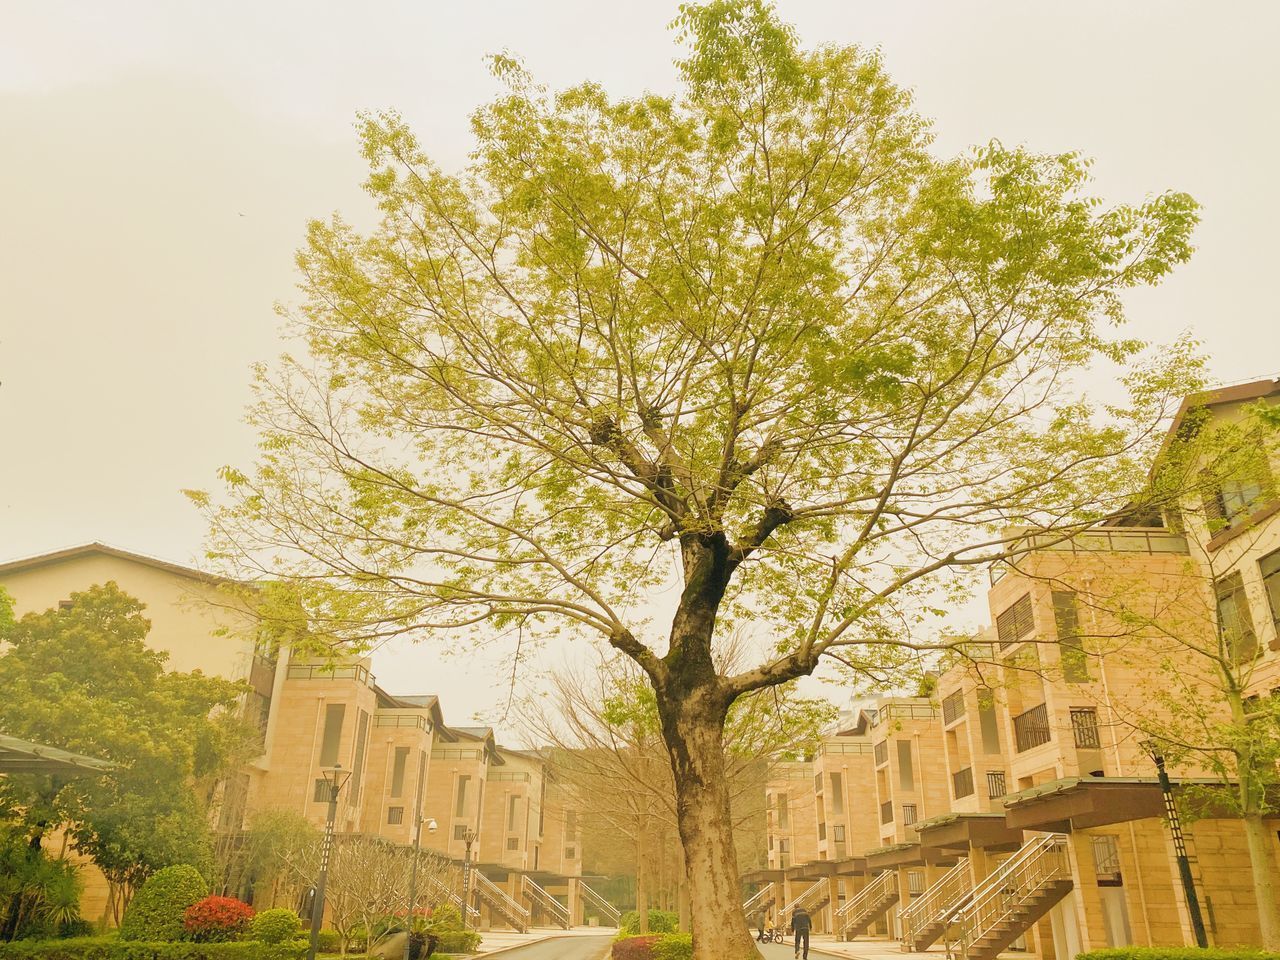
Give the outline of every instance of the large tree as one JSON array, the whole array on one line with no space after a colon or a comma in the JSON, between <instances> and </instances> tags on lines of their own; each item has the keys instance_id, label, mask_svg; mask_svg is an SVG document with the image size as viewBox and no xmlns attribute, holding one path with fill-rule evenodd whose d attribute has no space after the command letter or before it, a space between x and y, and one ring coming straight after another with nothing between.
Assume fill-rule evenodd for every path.
<instances>
[{"instance_id":1,"label":"large tree","mask_svg":"<svg viewBox=\"0 0 1280 960\"><path fill-rule=\"evenodd\" d=\"M1016 548L1001 530L1028 521L1061 531L1111 512L1140 477L1172 396L1185 390L1186 349L1138 363L1142 343L1110 336L1126 288L1154 283L1190 255L1197 205L1181 192L1108 208L1087 193L1088 161L1074 154L1045 156L996 143L947 159L931 150L930 129L874 52L841 45L807 49L761 0L717 0L680 9L680 91L618 100L591 82L551 95L506 56L493 61L507 92L475 113L473 158L460 172L441 170L396 115L366 116L359 127L381 225L362 234L337 218L312 224L298 259L305 299L293 314L298 349L259 373L261 455L255 470L224 469L225 498L192 493L212 514L211 558L247 578L257 571L294 584L316 632L351 645L442 629L594 634L637 662L652 685L676 788L699 960L755 955L740 903L724 766L724 721L738 697L812 672L825 655L859 670L922 631L956 576ZM713 642L748 620L763 642L758 662L730 674L715 668ZM1100 362L1130 368L1112 381L1112 407L1088 400L1080 377Z\"/></svg>"}]
</instances>

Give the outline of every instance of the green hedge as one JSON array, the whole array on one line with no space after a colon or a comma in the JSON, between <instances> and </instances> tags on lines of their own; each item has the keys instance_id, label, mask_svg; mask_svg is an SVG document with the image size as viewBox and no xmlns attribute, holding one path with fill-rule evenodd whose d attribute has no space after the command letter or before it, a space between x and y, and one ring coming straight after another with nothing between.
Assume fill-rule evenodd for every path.
<instances>
[{"instance_id":1,"label":"green hedge","mask_svg":"<svg viewBox=\"0 0 1280 960\"><path fill-rule=\"evenodd\" d=\"M471 930L445 930L432 932L438 939L435 953L474 953L481 941L481 934Z\"/></svg>"},{"instance_id":2,"label":"green hedge","mask_svg":"<svg viewBox=\"0 0 1280 960\"><path fill-rule=\"evenodd\" d=\"M156 943L121 940L115 937L92 937L75 939L0 943L0 960L301 960L307 952L307 942L301 941L279 944L267 944L251 941L213 943L171 942Z\"/></svg>"},{"instance_id":3,"label":"green hedge","mask_svg":"<svg viewBox=\"0 0 1280 960\"><path fill-rule=\"evenodd\" d=\"M197 869L188 865L176 865L161 869L146 880L129 903L119 930L120 940L153 942L182 940L184 934L184 914L186 909L209 894L207 884Z\"/></svg>"},{"instance_id":4,"label":"green hedge","mask_svg":"<svg viewBox=\"0 0 1280 960\"><path fill-rule=\"evenodd\" d=\"M675 932L678 928L678 915L672 912L650 909L648 915L649 934L657 934ZM620 935L637 935L639 931L639 913L633 910L622 914L619 930Z\"/></svg>"},{"instance_id":5,"label":"green hedge","mask_svg":"<svg viewBox=\"0 0 1280 960\"><path fill-rule=\"evenodd\" d=\"M1096 950L1079 954L1076 960L1280 960L1280 954L1266 952L1255 948L1210 948L1204 949L1192 947L1128 947Z\"/></svg>"},{"instance_id":6,"label":"green hedge","mask_svg":"<svg viewBox=\"0 0 1280 960\"><path fill-rule=\"evenodd\" d=\"M693 952L691 933L663 933L654 945L653 950L653 960L692 960Z\"/></svg>"}]
</instances>

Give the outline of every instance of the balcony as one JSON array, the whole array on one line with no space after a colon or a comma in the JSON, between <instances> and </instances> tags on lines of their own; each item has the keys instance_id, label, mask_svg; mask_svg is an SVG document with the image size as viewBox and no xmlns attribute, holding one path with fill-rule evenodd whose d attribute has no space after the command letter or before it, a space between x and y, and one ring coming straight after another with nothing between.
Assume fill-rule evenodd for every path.
<instances>
[{"instance_id":1,"label":"balcony","mask_svg":"<svg viewBox=\"0 0 1280 960\"><path fill-rule=\"evenodd\" d=\"M967 767L952 775L953 791L953 795L956 800L972 795L974 792L974 781L972 767Z\"/></svg>"},{"instance_id":2,"label":"balcony","mask_svg":"<svg viewBox=\"0 0 1280 960\"><path fill-rule=\"evenodd\" d=\"M894 816L892 800L881 804L880 809L880 824L886 824L893 822Z\"/></svg>"},{"instance_id":3,"label":"balcony","mask_svg":"<svg viewBox=\"0 0 1280 960\"><path fill-rule=\"evenodd\" d=\"M1061 551L1076 553L1099 552L1115 552L1155 554L1185 554L1189 552L1186 538L1163 527L1097 527L1066 540L1059 540L1060 533L1030 533L1022 540L1010 546L1019 551L1032 550ZM989 568L990 584L995 585L1010 570L1004 562L996 562Z\"/></svg>"},{"instance_id":4,"label":"balcony","mask_svg":"<svg viewBox=\"0 0 1280 960\"><path fill-rule=\"evenodd\" d=\"M324 664L290 663L287 669L287 680L320 680L353 679L367 685L371 683L370 672L367 667L357 664L342 664L332 665Z\"/></svg>"},{"instance_id":5,"label":"balcony","mask_svg":"<svg viewBox=\"0 0 1280 960\"><path fill-rule=\"evenodd\" d=\"M1041 704L1013 717L1016 745L1016 751L1020 753L1050 742L1052 735L1045 704Z\"/></svg>"}]
</instances>

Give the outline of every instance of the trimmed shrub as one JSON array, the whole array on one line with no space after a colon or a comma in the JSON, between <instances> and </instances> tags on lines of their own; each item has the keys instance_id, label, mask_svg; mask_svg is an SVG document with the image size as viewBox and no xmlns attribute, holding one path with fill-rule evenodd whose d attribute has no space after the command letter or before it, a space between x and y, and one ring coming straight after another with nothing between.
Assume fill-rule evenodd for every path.
<instances>
[{"instance_id":1,"label":"trimmed shrub","mask_svg":"<svg viewBox=\"0 0 1280 960\"><path fill-rule=\"evenodd\" d=\"M285 908L275 908L263 911L255 915L251 922L252 939L262 943L273 944L283 943L299 939L302 935L302 921L293 910Z\"/></svg>"},{"instance_id":2,"label":"trimmed shrub","mask_svg":"<svg viewBox=\"0 0 1280 960\"><path fill-rule=\"evenodd\" d=\"M1203 949L1192 947L1127 947L1095 950L1079 954L1076 960L1280 960L1280 954L1266 952L1256 948L1211 948Z\"/></svg>"},{"instance_id":3,"label":"trimmed shrub","mask_svg":"<svg viewBox=\"0 0 1280 960\"><path fill-rule=\"evenodd\" d=\"M440 953L474 953L481 942L481 935L475 931L449 930L443 930L433 933L437 940L436 951Z\"/></svg>"},{"instance_id":4,"label":"trimmed shrub","mask_svg":"<svg viewBox=\"0 0 1280 960\"><path fill-rule=\"evenodd\" d=\"M438 905L431 909L426 925L429 930L436 932L447 930L462 930L462 918L459 909L452 904L447 902Z\"/></svg>"},{"instance_id":5,"label":"trimmed shrub","mask_svg":"<svg viewBox=\"0 0 1280 960\"><path fill-rule=\"evenodd\" d=\"M121 940L160 942L181 940L184 930L183 922L186 909L208 894L207 884L196 868L188 865L177 865L161 869L147 879L131 900L121 924L119 935Z\"/></svg>"},{"instance_id":6,"label":"trimmed shrub","mask_svg":"<svg viewBox=\"0 0 1280 960\"><path fill-rule=\"evenodd\" d=\"M251 941L219 943L122 941L113 936L59 940L0 943L0 960L301 960L306 955L307 945L305 940L282 944L267 944Z\"/></svg>"},{"instance_id":7,"label":"trimmed shrub","mask_svg":"<svg viewBox=\"0 0 1280 960\"><path fill-rule=\"evenodd\" d=\"M612 960L654 960L654 948L660 936L652 935L632 936L617 940L613 943L612 952Z\"/></svg>"},{"instance_id":8,"label":"trimmed shrub","mask_svg":"<svg viewBox=\"0 0 1280 960\"><path fill-rule=\"evenodd\" d=\"M649 933L654 934L677 932L679 921L678 914L651 908L648 912ZM639 913L633 910L623 913L620 924L620 934L635 935L639 933Z\"/></svg>"},{"instance_id":9,"label":"trimmed shrub","mask_svg":"<svg viewBox=\"0 0 1280 960\"><path fill-rule=\"evenodd\" d=\"M187 938L197 942L226 942L240 939L248 930L255 911L250 905L235 898L213 895L201 899L186 909L183 916L183 927Z\"/></svg>"},{"instance_id":10,"label":"trimmed shrub","mask_svg":"<svg viewBox=\"0 0 1280 960\"><path fill-rule=\"evenodd\" d=\"M676 933L661 934L653 947L652 955L655 960L692 960L693 953L691 933Z\"/></svg>"}]
</instances>

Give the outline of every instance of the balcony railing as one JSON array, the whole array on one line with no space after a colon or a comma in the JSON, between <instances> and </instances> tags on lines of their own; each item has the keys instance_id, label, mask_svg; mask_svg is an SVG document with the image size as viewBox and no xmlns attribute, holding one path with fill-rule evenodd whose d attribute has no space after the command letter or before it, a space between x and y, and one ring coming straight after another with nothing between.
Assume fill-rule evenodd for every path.
<instances>
[{"instance_id":1,"label":"balcony railing","mask_svg":"<svg viewBox=\"0 0 1280 960\"><path fill-rule=\"evenodd\" d=\"M972 767L967 767L956 772L952 775L954 799L958 799L974 794L974 781Z\"/></svg>"},{"instance_id":2,"label":"balcony railing","mask_svg":"<svg viewBox=\"0 0 1280 960\"><path fill-rule=\"evenodd\" d=\"M891 701L878 708L872 727L880 726L891 720L926 719L934 719L937 715L937 710L932 703L903 702Z\"/></svg>"},{"instance_id":3,"label":"balcony railing","mask_svg":"<svg viewBox=\"0 0 1280 960\"><path fill-rule=\"evenodd\" d=\"M1017 752L1022 752L1050 742L1052 735L1045 704L1040 704L1013 718Z\"/></svg>"},{"instance_id":4,"label":"balcony railing","mask_svg":"<svg viewBox=\"0 0 1280 960\"><path fill-rule=\"evenodd\" d=\"M1007 792L1005 772L1001 771L988 771L986 775L987 787L987 795L989 799L993 799L1004 797Z\"/></svg>"},{"instance_id":5,"label":"balcony railing","mask_svg":"<svg viewBox=\"0 0 1280 960\"><path fill-rule=\"evenodd\" d=\"M888 763L888 754L887 741L882 741L874 745L874 763L877 767Z\"/></svg>"},{"instance_id":6,"label":"balcony railing","mask_svg":"<svg viewBox=\"0 0 1280 960\"><path fill-rule=\"evenodd\" d=\"M887 824L893 822L894 816L892 800L881 804L880 811L880 820L881 824Z\"/></svg>"},{"instance_id":7,"label":"balcony railing","mask_svg":"<svg viewBox=\"0 0 1280 960\"><path fill-rule=\"evenodd\" d=\"M1070 718L1076 747L1080 749L1097 749L1101 747L1097 722L1097 712L1095 708L1070 708Z\"/></svg>"},{"instance_id":8,"label":"balcony railing","mask_svg":"<svg viewBox=\"0 0 1280 960\"><path fill-rule=\"evenodd\" d=\"M1113 528L1095 528L1066 540L1058 540L1059 534L1049 533L1031 533L1011 548L1021 551L1042 549L1050 551L1083 552L1128 552L1152 554L1185 554L1189 552L1186 538L1163 527L1117 527ZM996 583L1010 570L1005 561L993 563L989 571L991 585Z\"/></svg>"},{"instance_id":9,"label":"balcony railing","mask_svg":"<svg viewBox=\"0 0 1280 960\"><path fill-rule=\"evenodd\" d=\"M370 683L370 673L367 667L356 664L336 665L296 663L289 663L287 670L287 679L316 680L354 679L366 685Z\"/></svg>"}]
</instances>

